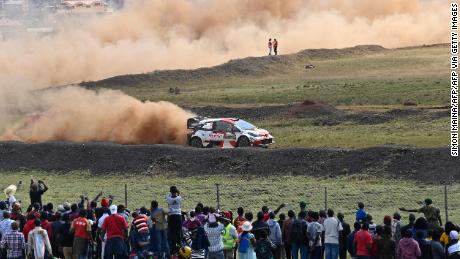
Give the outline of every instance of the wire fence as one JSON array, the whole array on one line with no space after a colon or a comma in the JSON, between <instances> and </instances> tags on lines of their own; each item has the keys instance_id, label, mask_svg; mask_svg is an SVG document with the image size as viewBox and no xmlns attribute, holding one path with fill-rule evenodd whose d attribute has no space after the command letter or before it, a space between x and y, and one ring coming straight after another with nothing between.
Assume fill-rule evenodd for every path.
<instances>
[{"instance_id":1,"label":"wire fence","mask_svg":"<svg viewBox=\"0 0 460 259\"><path fill-rule=\"evenodd\" d=\"M77 202L80 195L87 195L91 198L100 191L104 191L104 195L114 195L116 204L127 203L129 209L149 207L151 200L158 200L161 206L166 207L165 196L169 190L169 186L175 185L180 189L183 200L183 210L188 211L193 210L198 202L226 210L236 211L238 207L243 207L247 211L257 213L264 205L274 209L283 203L287 206L280 212L285 214L289 210L299 211L299 201L307 202L307 208L316 211L327 208L332 208L336 213L342 212L349 223L353 222L358 202L363 202L366 207L366 211L372 215L375 223L381 223L385 215L392 215L400 208L416 209L421 207L420 202L428 198L433 199L433 205L440 209L443 221L449 220L460 225L460 184L451 182L446 184L431 184L420 182L364 176L350 176L334 178L322 178L303 176L268 176L248 177L231 175L227 176L210 176L190 177L151 175L105 175L101 177L95 177L90 174L71 174L67 175L47 173L38 174L33 177L44 180L51 189L43 197L44 203L51 202L56 206L65 202ZM25 183L30 179L28 173L4 173L0 184L2 188L21 180ZM27 205L29 201L28 187L24 186L18 190L17 198ZM407 221L408 213L400 212L403 218L403 223ZM415 213L419 216L424 215Z\"/></svg>"},{"instance_id":2,"label":"wire fence","mask_svg":"<svg viewBox=\"0 0 460 259\"><path fill-rule=\"evenodd\" d=\"M393 216L394 212L399 212L404 220L402 221L407 221L409 213L398 210L403 207L407 209L420 209L423 205L423 201L427 198L432 199L434 206L440 209L441 215L443 222L452 221L460 225L460 186L456 184L430 185L422 186L409 189L399 189L396 191L390 186L383 188L377 188L364 184L358 187L354 186L349 187L345 186L340 187L323 185L311 186L305 186L303 193L298 190L292 190L294 195L286 195L283 190L279 190L267 188L261 189L249 187L243 188L231 185L215 184L215 206L224 210L229 210L236 211L238 205L255 212L261 209L262 206L269 205L273 209L282 203L287 203L286 208L281 212L285 213L291 209L296 212L300 211L299 202L303 201L307 203L307 208L318 211L324 209L333 209L336 213L341 212L344 214L346 219L351 223L354 219L358 202L363 202L368 213L372 215L375 223L383 223L383 219L385 215ZM417 217L424 215L415 213Z\"/></svg>"}]
</instances>

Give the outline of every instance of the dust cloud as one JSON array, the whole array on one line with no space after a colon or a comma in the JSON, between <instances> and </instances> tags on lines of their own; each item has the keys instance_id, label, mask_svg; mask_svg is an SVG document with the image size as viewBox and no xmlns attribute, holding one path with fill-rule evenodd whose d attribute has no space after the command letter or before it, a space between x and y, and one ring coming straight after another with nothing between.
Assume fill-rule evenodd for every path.
<instances>
[{"instance_id":1,"label":"dust cloud","mask_svg":"<svg viewBox=\"0 0 460 259\"><path fill-rule=\"evenodd\" d=\"M131 0L123 10L100 16L84 17L56 15L55 34L42 37L27 36L0 41L0 139L39 142L54 140L85 141L110 141L127 144L150 143L185 143L185 121L190 114L173 104L166 102L141 102L118 91L105 90L95 91L86 90L76 86L52 88L48 90L38 90L46 87L71 84L123 74L142 73L159 69L192 68L215 65L237 57L267 55L266 43L269 38L278 38L280 53L290 53L309 48L337 48L365 44L379 44L390 48L444 42L448 41L448 17L443 1L431 0L352 0L348 1L332 0L321 1L301 0Z\"/></svg>"},{"instance_id":2,"label":"dust cloud","mask_svg":"<svg viewBox=\"0 0 460 259\"><path fill-rule=\"evenodd\" d=\"M73 86L68 86L44 91L32 91L24 92L19 95L15 93L10 93L7 100L3 100L3 110L9 112L6 114L23 114L23 119L17 120L11 116L0 118L5 122L3 131L0 140L14 140L34 143L49 141L72 141L76 142L99 141L108 141L125 144L142 144L165 143L184 144L186 139L186 119L192 115L174 104L167 102L142 102L119 91L107 90L92 91Z\"/></svg>"},{"instance_id":3,"label":"dust cloud","mask_svg":"<svg viewBox=\"0 0 460 259\"><path fill-rule=\"evenodd\" d=\"M444 42L448 41L448 17L443 1L431 0L388 0L384 1L364 0L341 1L337 0L315 1L295 0L133 0L120 12L89 18L69 18L59 17L55 35L39 38L12 39L0 42L0 75L19 76L29 80L38 88L100 79L120 74L141 73L158 69L191 68L214 65L239 57L266 55L266 42L270 36L279 40L281 53L289 53L308 48L337 48L365 44L379 44L389 48Z\"/></svg>"}]
</instances>

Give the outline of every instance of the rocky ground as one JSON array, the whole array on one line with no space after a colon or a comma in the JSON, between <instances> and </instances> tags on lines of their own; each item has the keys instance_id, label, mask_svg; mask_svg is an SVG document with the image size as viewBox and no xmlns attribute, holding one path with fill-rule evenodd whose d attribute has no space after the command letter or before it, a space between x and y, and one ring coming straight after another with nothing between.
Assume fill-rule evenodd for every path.
<instances>
[{"instance_id":1,"label":"rocky ground","mask_svg":"<svg viewBox=\"0 0 460 259\"><path fill-rule=\"evenodd\" d=\"M0 170L5 171L30 170L60 171L65 172L80 170L87 170L95 174L112 173L171 174L182 176L205 175L225 175L234 174L255 177L269 175L307 175L323 177L333 177L341 175L364 174L406 179L411 179L426 182L441 182L451 177L455 180L460 180L459 159L450 157L450 150L446 148L413 148L388 146L357 150L293 148L285 149L261 149L257 148L235 149L196 149L182 146L162 145L120 145L108 143L77 143L57 142L37 144L28 144L16 142L0 142Z\"/></svg>"}]
</instances>

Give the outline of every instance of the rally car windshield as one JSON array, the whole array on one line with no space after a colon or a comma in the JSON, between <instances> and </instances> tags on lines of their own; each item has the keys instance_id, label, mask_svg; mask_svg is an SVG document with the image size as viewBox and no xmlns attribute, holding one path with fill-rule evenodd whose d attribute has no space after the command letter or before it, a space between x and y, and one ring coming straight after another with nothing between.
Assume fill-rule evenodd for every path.
<instances>
[{"instance_id":1,"label":"rally car windshield","mask_svg":"<svg viewBox=\"0 0 460 259\"><path fill-rule=\"evenodd\" d=\"M255 126L250 123L243 120L239 120L235 123L240 129L245 130L251 130L256 128L256 126Z\"/></svg>"}]
</instances>

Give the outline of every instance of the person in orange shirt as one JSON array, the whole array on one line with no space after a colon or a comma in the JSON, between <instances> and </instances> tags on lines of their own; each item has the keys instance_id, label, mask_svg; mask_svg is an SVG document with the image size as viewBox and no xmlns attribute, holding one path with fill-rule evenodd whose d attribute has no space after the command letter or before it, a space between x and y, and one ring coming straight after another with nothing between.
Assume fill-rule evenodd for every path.
<instances>
[{"instance_id":1,"label":"person in orange shirt","mask_svg":"<svg viewBox=\"0 0 460 259\"><path fill-rule=\"evenodd\" d=\"M73 253L74 257L80 259L87 259L90 245L92 241L91 234L91 224L87 217L87 211L82 209L79 213L79 217L73 220L70 232L74 232Z\"/></svg>"}]
</instances>

